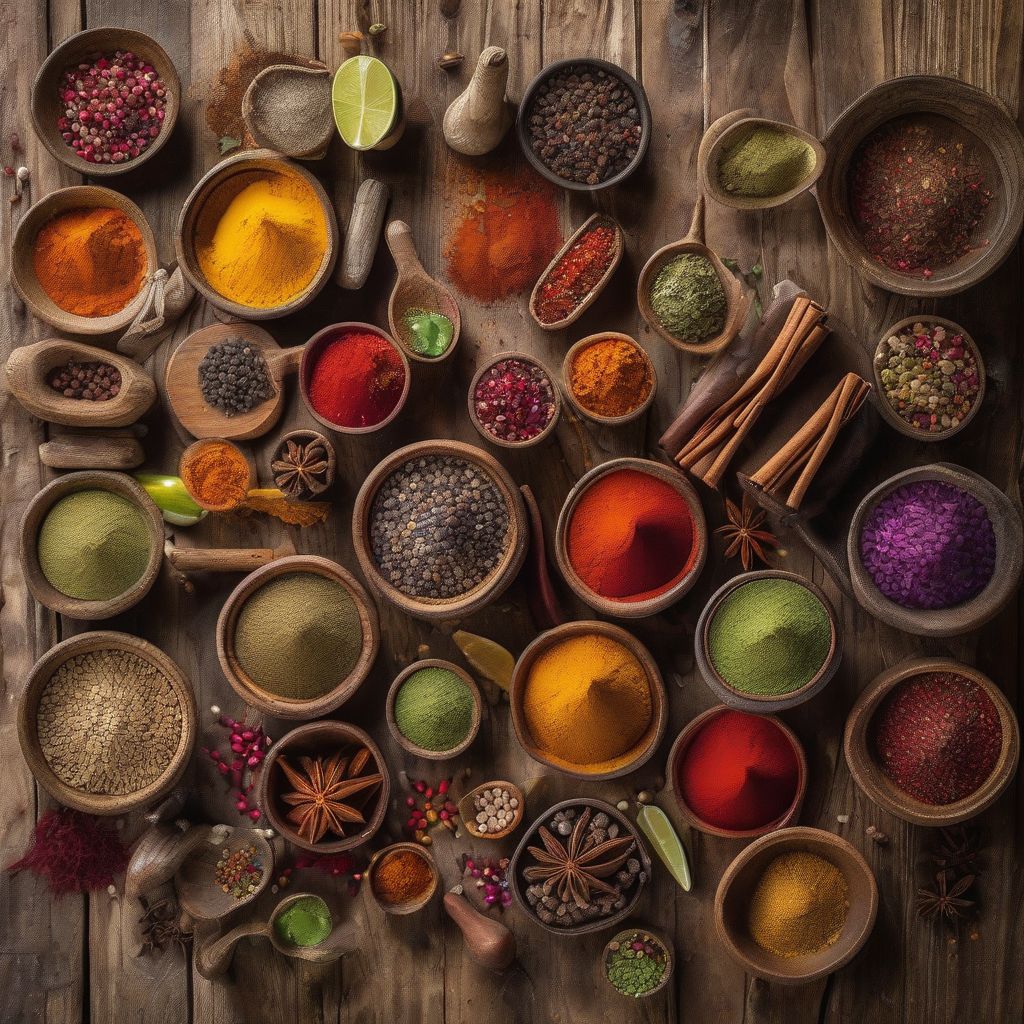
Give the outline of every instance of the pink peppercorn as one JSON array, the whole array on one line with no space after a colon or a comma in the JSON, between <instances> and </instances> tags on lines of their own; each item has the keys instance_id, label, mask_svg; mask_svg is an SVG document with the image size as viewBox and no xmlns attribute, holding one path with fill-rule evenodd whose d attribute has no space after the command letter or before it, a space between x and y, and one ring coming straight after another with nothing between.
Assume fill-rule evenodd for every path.
<instances>
[{"instance_id":1,"label":"pink peppercorn","mask_svg":"<svg viewBox=\"0 0 1024 1024\"><path fill-rule=\"evenodd\" d=\"M522 443L533 439L547 427L556 412L554 386L546 370L538 364L519 358L507 358L496 363L485 372L475 386L473 394L474 408L478 422L484 430L498 440L510 443Z\"/></svg>"}]
</instances>

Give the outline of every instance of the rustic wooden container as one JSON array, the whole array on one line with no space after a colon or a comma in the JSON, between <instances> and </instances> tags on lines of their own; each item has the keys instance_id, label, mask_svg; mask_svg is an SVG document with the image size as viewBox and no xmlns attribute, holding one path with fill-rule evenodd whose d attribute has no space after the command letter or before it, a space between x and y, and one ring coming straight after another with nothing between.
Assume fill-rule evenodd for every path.
<instances>
[{"instance_id":1,"label":"rustic wooden container","mask_svg":"<svg viewBox=\"0 0 1024 1024\"><path fill-rule=\"evenodd\" d=\"M474 787L458 801L459 816L466 831L475 839L493 841L504 839L519 827L525 817L526 806L525 795L521 789L513 783L505 780L494 780ZM520 806L514 810L512 823L504 828L493 833L489 832L481 833L475 819L477 811L474 805L475 798L486 790L496 788L508 790L510 797L517 799Z\"/></svg>"},{"instance_id":2,"label":"rustic wooden container","mask_svg":"<svg viewBox=\"0 0 1024 1024\"><path fill-rule=\"evenodd\" d=\"M440 882L440 876L434 859L426 848L420 844L412 842L398 842L378 850L371 859L366 870L365 875L371 896L378 907L387 914L398 916L404 916L421 910L431 901L438 889ZM385 858L399 852L408 852L420 857L430 867L432 882L426 893L416 899L395 903L386 902L379 897L373 885L375 870Z\"/></svg>"},{"instance_id":3,"label":"rustic wooden container","mask_svg":"<svg viewBox=\"0 0 1024 1024\"><path fill-rule=\"evenodd\" d=\"M251 454L232 442L222 437L204 437L188 445L181 454L179 461L179 475L183 480L187 479L189 464L198 457L207 446L216 445L225 445L238 457L245 462L249 473L246 485L246 491L252 489L256 478L255 463ZM185 488L194 502L208 512L229 512L243 504L245 499L232 500L227 504L211 504L194 495L185 483Z\"/></svg>"},{"instance_id":4,"label":"rustic wooden container","mask_svg":"<svg viewBox=\"0 0 1024 1024\"><path fill-rule=\"evenodd\" d=\"M216 844L205 841L193 847L175 872L174 883L181 906L194 919L207 921L222 919L255 901L276 877L274 869L275 860L272 845L255 830L235 829L224 841ZM250 846L256 846L263 867L262 874L253 892L239 898L225 892L214 882L216 866L225 849L232 853Z\"/></svg>"},{"instance_id":5,"label":"rustic wooden container","mask_svg":"<svg viewBox=\"0 0 1024 1024\"><path fill-rule=\"evenodd\" d=\"M301 500L308 500L316 498L328 490L334 482L336 471L336 455L333 443L324 435L317 431L306 429L296 429L282 435L270 460L271 464L269 471L271 480L274 476L272 463L280 459L285 451L289 441L299 444L309 445L317 441L325 448L327 467L325 473L325 480L321 482L313 481L312 486L297 497Z\"/></svg>"},{"instance_id":6,"label":"rustic wooden container","mask_svg":"<svg viewBox=\"0 0 1024 1024\"><path fill-rule=\"evenodd\" d=\"M600 961L600 974L609 988L621 996L632 999L645 999L656 995L666 988L674 973L675 957L672 943L663 933L646 927L634 926L618 932L605 944ZM639 932L650 937L655 945L660 946L667 958L664 975L658 985L649 990L634 997L621 992L613 986L607 974L607 963L612 953L611 945L616 942L622 942Z\"/></svg>"},{"instance_id":7,"label":"rustic wooden container","mask_svg":"<svg viewBox=\"0 0 1024 1024\"><path fill-rule=\"evenodd\" d=\"M474 427L484 440L501 448L521 450L539 445L551 436L557 425L561 410L561 395L556 379L540 360L527 353L519 351L499 352L483 362L474 374L468 391L467 402L470 419ZM477 386L483 377L492 367L505 360L518 360L540 368L548 377L551 383L554 408L549 422L536 436L524 441L509 441L501 439L490 433L479 420L475 406L475 394Z\"/></svg>"},{"instance_id":8,"label":"rustic wooden container","mask_svg":"<svg viewBox=\"0 0 1024 1024\"><path fill-rule=\"evenodd\" d=\"M562 379L566 397L570 405L582 418L598 425L614 427L624 425L637 419L647 412L653 402L657 389L657 373L653 362L642 346L631 336L613 331L607 331L587 336L573 344L565 355L562 366ZM647 398L633 410L620 416L604 416L591 411L582 405L573 391L571 383L573 366L578 355L589 346L607 339L624 341L634 346L646 363L651 376L651 387Z\"/></svg>"}]
</instances>

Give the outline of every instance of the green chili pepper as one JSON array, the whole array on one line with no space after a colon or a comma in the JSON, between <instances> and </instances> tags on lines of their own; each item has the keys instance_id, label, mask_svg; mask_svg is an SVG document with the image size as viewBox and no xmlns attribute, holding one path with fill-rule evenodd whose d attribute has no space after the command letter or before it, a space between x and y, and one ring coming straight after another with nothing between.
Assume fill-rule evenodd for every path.
<instances>
[{"instance_id":1,"label":"green chili pepper","mask_svg":"<svg viewBox=\"0 0 1024 1024\"><path fill-rule=\"evenodd\" d=\"M194 525L204 518L208 513L194 502L179 477L144 473L136 473L135 478L144 488L160 510L165 521L172 525L184 527Z\"/></svg>"}]
</instances>

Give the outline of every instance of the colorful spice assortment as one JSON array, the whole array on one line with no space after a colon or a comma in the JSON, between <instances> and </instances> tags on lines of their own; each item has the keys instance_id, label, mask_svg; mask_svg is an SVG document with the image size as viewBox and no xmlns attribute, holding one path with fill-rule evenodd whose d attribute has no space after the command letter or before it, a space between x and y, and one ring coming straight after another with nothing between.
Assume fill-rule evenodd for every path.
<instances>
[{"instance_id":1,"label":"colorful spice assortment","mask_svg":"<svg viewBox=\"0 0 1024 1024\"><path fill-rule=\"evenodd\" d=\"M333 930L332 916L326 902L318 896L306 895L296 900L274 917L274 929L281 941L290 946L305 947L317 946L328 938Z\"/></svg>"},{"instance_id":2,"label":"colorful spice assortment","mask_svg":"<svg viewBox=\"0 0 1024 1024\"><path fill-rule=\"evenodd\" d=\"M501 858L496 861L491 859L477 860L464 855L463 873L475 881L475 887L482 890L482 899L485 907L496 907L502 912L512 904L512 895L507 874L510 862L509 858Z\"/></svg>"},{"instance_id":3,"label":"colorful spice assortment","mask_svg":"<svg viewBox=\"0 0 1024 1024\"><path fill-rule=\"evenodd\" d=\"M510 793L508 789L497 786L483 790L474 797L473 805L476 812L473 828L480 835L502 832L511 827L518 820L520 803L518 798Z\"/></svg>"},{"instance_id":4,"label":"colorful spice assortment","mask_svg":"<svg viewBox=\"0 0 1024 1024\"><path fill-rule=\"evenodd\" d=\"M375 896L383 905L399 907L412 903L417 903L424 899L434 886L434 874L424 855L409 849L399 849L385 854L374 866L370 876L370 885Z\"/></svg>"},{"instance_id":5,"label":"colorful spice assortment","mask_svg":"<svg viewBox=\"0 0 1024 1024\"><path fill-rule=\"evenodd\" d=\"M574 243L540 282L534 302L533 310L539 321L546 325L555 324L569 317L588 296L602 279L616 256L618 241L616 228L599 220L579 238Z\"/></svg>"},{"instance_id":6,"label":"colorful spice assortment","mask_svg":"<svg viewBox=\"0 0 1024 1024\"><path fill-rule=\"evenodd\" d=\"M651 288L649 299L653 314L660 325L677 339L695 344L705 341L721 333L724 327L727 310L727 299L715 266L703 254L685 253L671 258L659 271Z\"/></svg>"},{"instance_id":7,"label":"colorful spice assortment","mask_svg":"<svg viewBox=\"0 0 1024 1024\"><path fill-rule=\"evenodd\" d=\"M120 392L122 381L120 371L109 363L68 361L67 363L50 371L47 377L47 382L51 388L66 398L89 401L104 402L116 397Z\"/></svg>"},{"instance_id":8,"label":"colorful spice assortment","mask_svg":"<svg viewBox=\"0 0 1024 1024\"><path fill-rule=\"evenodd\" d=\"M210 346L198 367L198 381L203 397L208 404L230 417L248 411L274 396L275 391L266 362L258 346L240 339L233 339Z\"/></svg>"},{"instance_id":9,"label":"colorful spice assortment","mask_svg":"<svg viewBox=\"0 0 1024 1024\"><path fill-rule=\"evenodd\" d=\"M457 834L456 824L459 814L457 805L450 799L451 778L443 778L433 785L422 779L410 779L409 784L412 791L404 800L409 815L405 823L405 829L415 841L427 846L432 845L433 840L428 831L435 826L441 826Z\"/></svg>"},{"instance_id":10,"label":"colorful spice assortment","mask_svg":"<svg viewBox=\"0 0 1024 1024\"><path fill-rule=\"evenodd\" d=\"M256 892L264 873L264 869L257 846L251 845L233 850L224 847L215 866L214 875L215 884L225 893L238 900L245 899Z\"/></svg>"},{"instance_id":11,"label":"colorful spice assortment","mask_svg":"<svg viewBox=\"0 0 1024 1024\"><path fill-rule=\"evenodd\" d=\"M555 413L555 396L553 382L545 369L537 363L519 358L511 358L498 361L481 376L473 392L474 410L478 422L493 438L509 443L522 443L533 439L547 427Z\"/></svg>"},{"instance_id":12,"label":"colorful spice assortment","mask_svg":"<svg viewBox=\"0 0 1024 1024\"><path fill-rule=\"evenodd\" d=\"M411 674L399 687L394 699L394 718L399 732L414 745L433 752L445 752L460 746L469 734L472 724L474 705L473 693L463 679L452 670L441 667L431 666L422 668Z\"/></svg>"},{"instance_id":13,"label":"colorful spice assortment","mask_svg":"<svg viewBox=\"0 0 1024 1024\"><path fill-rule=\"evenodd\" d=\"M621 337L609 336L599 338L579 350L574 356L569 368L568 383L573 397L582 408L595 415L612 418L628 415L646 402L654 387L654 377L650 362L643 351L633 342Z\"/></svg>"},{"instance_id":14,"label":"colorful spice assortment","mask_svg":"<svg viewBox=\"0 0 1024 1024\"><path fill-rule=\"evenodd\" d=\"M816 158L814 149L805 141L786 131L773 127L758 125L725 150L718 164L717 173L720 186L729 193L744 198L769 198L782 195L794 189L815 170Z\"/></svg>"},{"instance_id":15,"label":"colorful spice assortment","mask_svg":"<svg viewBox=\"0 0 1024 1024\"><path fill-rule=\"evenodd\" d=\"M640 929L618 934L609 944L605 957L605 972L608 980L616 990L625 995L639 998L649 993L660 985L670 965L669 955L661 941L649 933Z\"/></svg>"},{"instance_id":16,"label":"colorful spice assortment","mask_svg":"<svg viewBox=\"0 0 1024 1024\"><path fill-rule=\"evenodd\" d=\"M245 501L251 484L251 471L244 454L237 446L225 441L210 439L193 448L183 460L180 467L181 477L188 492L200 505L210 508L226 510L236 507Z\"/></svg>"},{"instance_id":17,"label":"colorful spice assortment","mask_svg":"<svg viewBox=\"0 0 1024 1024\"><path fill-rule=\"evenodd\" d=\"M410 346L417 354L434 358L442 356L448 349L454 337L454 324L449 317L441 313L415 307L406 310L402 318L402 322L407 332Z\"/></svg>"}]
</instances>

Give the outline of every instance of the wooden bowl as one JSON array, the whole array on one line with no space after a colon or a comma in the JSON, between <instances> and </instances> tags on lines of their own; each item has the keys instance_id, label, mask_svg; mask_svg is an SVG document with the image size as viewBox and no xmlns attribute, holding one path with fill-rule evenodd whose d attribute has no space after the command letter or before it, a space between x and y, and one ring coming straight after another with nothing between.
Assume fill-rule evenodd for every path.
<instances>
[{"instance_id":1,"label":"wooden bowl","mask_svg":"<svg viewBox=\"0 0 1024 1024\"><path fill-rule=\"evenodd\" d=\"M46 421L66 426L115 428L128 426L140 418L152 405L156 398L156 388L152 379L140 364L113 351L59 338L53 338L16 348L5 365L8 389L28 413ZM104 402L67 398L49 386L46 379L49 373L69 362L103 362L116 368L122 377L119 394Z\"/></svg>"},{"instance_id":2,"label":"wooden bowl","mask_svg":"<svg viewBox=\"0 0 1024 1024\"><path fill-rule=\"evenodd\" d=\"M31 93L31 113L36 135L54 158L77 173L96 178L112 177L132 171L144 164L162 149L174 131L180 106L182 92L178 74L169 56L155 40L143 33L123 28L110 26L81 31L69 37L52 51L36 74ZM138 157L123 163L93 163L83 160L64 142L56 123L66 109L57 89L64 71L98 54L118 50L131 51L153 66L166 88L164 118L159 134Z\"/></svg>"},{"instance_id":3,"label":"wooden bowl","mask_svg":"<svg viewBox=\"0 0 1024 1024\"><path fill-rule=\"evenodd\" d=\"M500 352L483 362L473 376L467 395L467 403L470 419L480 436L490 443L506 449L524 449L538 445L547 439L553 432L558 422L561 410L561 399L560 390L554 377L540 361L527 353L518 351ZM518 360L540 368L547 376L551 383L554 408L549 422L536 436L524 441L509 441L501 439L490 433L479 420L475 406L475 394L477 386L485 374L497 364L507 360Z\"/></svg>"},{"instance_id":4,"label":"wooden bowl","mask_svg":"<svg viewBox=\"0 0 1024 1024\"><path fill-rule=\"evenodd\" d=\"M365 871L365 877L372 897L377 906L386 913L401 916L417 912L427 905L436 894L440 881L440 876L434 859L425 847L418 843L410 842L398 842L378 850L371 859ZM374 887L374 874L381 862L392 855L403 852L412 853L422 859L430 869L432 881L426 893L415 899L394 903L381 899Z\"/></svg>"},{"instance_id":5,"label":"wooden bowl","mask_svg":"<svg viewBox=\"0 0 1024 1024\"><path fill-rule=\"evenodd\" d=\"M599 781L622 777L638 769L650 759L664 734L667 716L667 701L661 674L656 663L647 648L631 634L617 625L605 622L585 620L565 623L543 633L532 641L523 651L516 663L509 692L509 701L514 729L520 745L537 762L554 768L568 776L586 781ZM612 770L590 772L555 758L535 745L523 708L525 689L533 665L542 654L561 641L584 635L598 635L617 642L627 648L639 661L645 670L650 688L652 707L652 718L646 733L634 747L630 757Z\"/></svg>"},{"instance_id":6,"label":"wooden bowl","mask_svg":"<svg viewBox=\"0 0 1024 1024\"><path fill-rule=\"evenodd\" d=\"M1015 247L1024 219L1024 138L999 99L965 82L942 76L914 75L888 80L868 90L841 113L823 137L828 160L817 186L817 199L828 235L847 261L869 281L893 293L923 297L936 297L958 293L979 282L997 268ZM987 240L950 266L935 268L931 279L894 272L866 253L851 217L846 193L849 166L861 142L878 127L896 117L915 115L954 123L959 133L976 147L984 163L986 182L992 183L993 198L984 221L977 230L977 240Z\"/></svg>"},{"instance_id":7,"label":"wooden bowl","mask_svg":"<svg viewBox=\"0 0 1024 1024\"><path fill-rule=\"evenodd\" d=\"M309 488L304 487L302 493L296 496L301 500L316 498L330 488L334 481L336 472L336 455L333 443L320 432L308 429L297 429L285 433L280 439L270 460L270 477L274 478L273 462L281 459L289 442L307 445L318 442L325 448L327 467L324 481L311 481Z\"/></svg>"},{"instance_id":8,"label":"wooden bowl","mask_svg":"<svg viewBox=\"0 0 1024 1024\"><path fill-rule=\"evenodd\" d=\"M270 150L258 149L234 153L217 164L200 179L186 200L177 221L175 239L176 258L184 276L207 301L239 320L268 320L288 315L304 307L317 295L332 273L339 245L339 233L331 201L317 178L305 168ZM227 188L232 178L263 171L269 171L303 180L315 193L327 226L327 246L319 267L313 278L301 293L287 302L273 307L259 308L243 305L223 296L208 283L199 265L195 248L195 238L200 216L205 205L222 187Z\"/></svg>"},{"instance_id":9,"label":"wooden bowl","mask_svg":"<svg viewBox=\"0 0 1024 1024\"><path fill-rule=\"evenodd\" d=\"M657 614L676 602L694 586L704 566L707 549L707 527L699 496L688 480L676 471L654 461L630 457L613 459L593 468L581 477L567 495L556 525L554 551L557 564L564 579L579 598L600 613L621 618L641 618ZM631 601L604 597L591 589L577 573L570 560L568 549L568 531L577 505L587 490L604 475L626 469L644 473L669 485L679 493L687 503L693 520L695 555L688 571L672 587L657 595L643 600Z\"/></svg>"},{"instance_id":10,"label":"wooden bowl","mask_svg":"<svg viewBox=\"0 0 1024 1024\"><path fill-rule=\"evenodd\" d=\"M620 995L632 999L644 999L655 995L665 989L673 975L675 958L671 941L660 932L644 927L634 926L618 932L605 944L600 961L600 973L610 989ZM665 971L661 980L655 987L634 997L619 991L611 982L607 974L607 963L613 951L611 947L613 943L620 943L632 938L639 932L651 940L651 944L659 946L666 957Z\"/></svg>"},{"instance_id":11,"label":"wooden bowl","mask_svg":"<svg viewBox=\"0 0 1024 1024\"><path fill-rule=\"evenodd\" d=\"M252 829L236 829L221 843L204 842L192 849L175 874L174 882L180 904L194 919L207 921L223 918L257 899L275 877L273 848L264 836ZM238 898L224 892L215 882L216 865L225 851L232 853L254 845L263 867L262 874L253 892Z\"/></svg>"},{"instance_id":12,"label":"wooden bowl","mask_svg":"<svg viewBox=\"0 0 1024 1024\"><path fill-rule=\"evenodd\" d=\"M442 761L453 759L468 749L478 734L481 722L483 705L479 688L474 679L461 667L445 660L429 658L413 662L398 674L389 688L386 699L386 721L392 736L401 747L413 755L429 760ZM417 670L439 668L454 673L466 684L472 697L473 705L470 728L464 740L452 749L444 751L434 751L416 745L401 732L395 718L395 700L401 687Z\"/></svg>"},{"instance_id":13,"label":"wooden bowl","mask_svg":"<svg viewBox=\"0 0 1024 1024\"><path fill-rule=\"evenodd\" d=\"M196 736L196 707L192 687L176 663L155 646L140 638L113 631L98 631L78 634L55 645L34 664L18 706L18 736L26 762L39 784L61 804L94 815L122 815L155 804L177 784L189 763ZM152 665L166 678L180 702L182 717L181 733L176 747L163 773L147 786L133 793L114 795L93 793L70 786L59 778L49 766L38 740L37 719L40 700L49 681L62 664L74 658L99 650L115 650L127 652Z\"/></svg>"},{"instance_id":14,"label":"wooden bowl","mask_svg":"<svg viewBox=\"0 0 1024 1024\"><path fill-rule=\"evenodd\" d=\"M352 696L368 675L379 649L379 624L376 609L364 589L351 573L333 561L315 555L294 555L279 558L247 575L236 587L226 601L218 617L216 633L217 652L221 668L235 692L247 703L268 714L284 719L307 720L333 713ZM362 628L363 645L358 661L348 676L338 681L334 689L322 696L307 700L291 700L265 691L245 673L235 653L234 636L239 614L246 600L265 584L278 577L297 572L321 575L345 588L357 607Z\"/></svg>"},{"instance_id":15,"label":"wooden bowl","mask_svg":"<svg viewBox=\"0 0 1024 1024\"><path fill-rule=\"evenodd\" d=\"M587 336L573 344L564 357L562 368L562 379L566 397L572 408L583 418L598 425L614 427L624 425L637 419L647 412L653 402L657 389L657 374L653 362L642 346L631 336L616 331L607 331ZM646 363L651 376L651 388L645 400L633 410L620 416L605 416L591 411L581 404L571 386L572 371L576 358L586 348L594 344L608 339L624 341L634 346Z\"/></svg>"},{"instance_id":16,"label":"wooden bowl","mask_svg":"<svg viewBox=\"0 0 1024 1024\"><path fill-rule=\"evenodd\" d=\"M525 795L521 789L513 783L505 780L494 780L474 787L461 798L458 803L459 816L466 831L475 839L493 841L504 839L519 827L525 817L526 806ZM495 832L480 832L476 820L477 810L474 803L475 798L486 790L495 788L507 790L511 798L517 799L519 804L514 810L512 823Z\"/></svg>"},{"instance_id":17,"label":"wooden bowl","mask_svg":"<svg viewBox=\"0 0 1024 1024\"><path fill-rule=\"evenodd\" d=\"M241 113L247 129L258 146L272 149L281 142L276 135L289 124L309 133L306 144L284 154L295 159L312 160L322 158L336 132L331 103L332 73L325 67L305 67L286 63L272 65L259 72L250 83L242 98ZM308 90L300 100L293 87L297 80L304 80ZM282 116L290 120L281 121Z\"/></svg>"},{"instance_id":18,"label":"wooden bowl","mask_svg":"<svg viewBox=\"0 0 1024 1024\"><path fill-rule=\"evenodd\" d=\"M919 315L905 318L894 324L879 337L872 362L877 406L883 419L901 434L925 442L944 441L961 432L975 417L984 399L986 384L986 371L981 351L970 334L959 325L952 321L938 315ZM884 358L883 347L888 339L917 323L946 328L948 334L959 334L963 336L966 348L970 349L976 361L979 383L979 390L968 413L957 426L937 433L930 433L914 427L894 410L885 396L881 376L882 362Z\"/></svg>"},{"instance_id":19,"label":"wooden bowl","mask_svg":"<svg viewBox=\"0 0 1024 1024\"><path fill-rule=\"evenodd\" d=\"M360 322L340 322L326 327L315 333L303 347L299 369L299 386L302 399L311 416L319 423L331 431L341 434L362 435L373 433L386 427L396 418L405 406L409 393L411 381L411 369L405 351L387 332L371 324ZM340 336L351 332L367 332L377 335L389 343L399 355L404 369L405 379L402 392L391 413L377 424L359 427L347 427L333 422L320 414L314 407L310 394L313 372L324 350L331 341Z\"/></svg>"},{"instance_id":20,"label":"wooden bowl","mask_svg":"<svg viewBox=\"0 0 1024 1024\"><path fill-rule=\"evenodd\" d=\"M33 497L21 521L20 542L21 561L25 582L36 601L51 610L74 619L95 620L110 618L137 604L148 592L155 581L161 567L164 545L164 525L160 511L143 487L131 477L122 473L97 470L87 470L67 474L52 481ZM110 599L94 601L77 599L61 593L48 582L39 563L37 544L38 533L47 514L60 499L76 492L96 489L108 491L133 503L143 513L149 536L150 552L146 567L140 579L122 594Z\"/></svg>"},{"instance_id":21,"label":"wooden bowl","mask_svg":"<svg viewBox=\"0 0 1024 1024\"><path fill-rule=\"evenodd\" d=\"M259 804L271 826L289 842L303 849L319 854L337 854L365 844L380 828L388 810L391 782L388 767L379 748L368 734L356 726L336 720L322 720L301 725L280 737L267 752L258 780ZM278 757L298 755L323 756L348 745L358 745L368 749L382 776L381 786L368 794L367 802L361 806L368 810L367 822L360 832L338 839L324 839L314 845L300 837L296 829L287 819L279 801L279 792L289 785L277 767Z\"/></svg>"},{"instance_id":22,"label":"wooden bowl","mask_svg":"<svg viewBox=\"0 0 1024 1024\"><path fill-rule=\"evenodd\" d=\"M854 512L847 541L847 552L853 593L860 605L878 619L913 635L933 638L955 636L972 631L995 616L1017 591L1022 569L1022 526L1019 513L1004 493L984 478L963 467L945 463L933 463L896 474L876 487L865 496ZM905 608L883 595L863 565L859 550L860 537L867 516L878 503L899 487L919 480L933 480L947 483L973 494L987 509L995 532L997 569L984 589L970 600L951 607L933 610Z\"/></svg>"},{"instance_id":23,"label":"wooden bowl","mask_svg":"<svg viewBox=\"0 0 1024 1024\"><path fill-rule=\"evenodd\" d=\"M488 605L505 591L515 578L525 560L528 537L528 528L522 496L506 470L492 457L477 447L460 442L439 439L420 442L402 448L385 457L369 474L356 496L352 525L355 553L362 573L372 589L396 607L418 618L441 621L463 618ZM509 529L506 552L491 576L463 595L450 599L412 597L397 589L384 579L376 566L369 537L370 513L376 492L392 473L409 461L424 456L449 456L463 459L476 466L489 477L505 500L509 511Z\"/></svg>"},{"instance_id":24,"label":"wooden bowl","mask_svg":"<svg viewBox=\"0 0 1024 1024\"><path fill-rule=\"evenodd\" d=\"M690 826L706 834L723 838L744 840L758 837L796 823L806 794L808 770L807 761L803 746L793 731L780 719L774 716L767 716L779 729L789 741L795 755L797 764L797 786L792 803L780 817L757 828L741 830L725 829L714 825L701 818L687 803L682 792L676 783L681 763L689 747L698 734L711 720L732 709L725 705L717 705L698 715L685 726L673 742L666 764L666 783L685 822Z\"/></svg>"},{"instance_id":25,"label":"wooden bowl","mask_svg":"<svg viewBox=\"0 0 1024 1024\"><path fill-rule=\"evenodd\" d=\"M859 696L848 717L844 733L844 750L848 766L855 782L870 800L897 817L913 824L937 827L950 826L974 817L993 804L1007 787L1016 773L1020 754L1019 727L1013 710L1000 689L980 671L951 659L926 657L909 660L880 673ZM874 751L870 732L872 720L884 701L897 686L914 677L935 672L954 673L972 681L986 692L998 710L1002 731L1002 746L995 766L988 780L972 794L951 804L935 805L920 801L894 784L883 770Z\"/></svg>"},{"instance_id":26,"label":"wooden bowl","mask_svg":"<svg viewBox=\"0 0 1024 1024\"><path fill-rule=\"evenodd\" d=\"M179 460L179 475L184 482L188 477L187 466L207 447L213 445L225 445L247 464L249 472L246 490L252 489L255 478L255 469L252 457L232 442L220 437L207 437L194 442L184 449ZM185 488L192 500L204 510L212 512L227 512L236 509L244 502L244 498L237 500L233 500L226 504L212 504L202 500L191 492L185 483Z\"/></svg>"},{"instance_id":27,"label":"wooden bowl","mask_svg":"<svg viewBox=\"0 0 1024 1024\"><path fill-rule=\"evenodd\" d=\"M553 258L538 279L529 297L529 307L530 315L542 330L553 331L566 328L575 322L594 302L601 293L614 273L621 261L624 250L624 239L621 227L613 218L603 213L594 213L573 233ZM594 227L611 227L615 235L611 262L602 276L588 293L579 302L570 314L559 320L548 323L541 321L536 308L540 297L540 290L557 265L580 239Z\"/></svg>"},{"instance_id":28,"label":"wooden bowl","mask_svg":"<svg viewBox=\"0 0 1024 1024\"><path fill-rule=\"evenodd\" d=\"M147 291L146 282L158 269L158 257L153 233L141 209L128 198L110 189L94 185L77 185L52 192L35 203L20 220L14 234L11 259L11 282L32 313L48 324L64 332L81 335L97 335L110 334L128 326L143 307ZM125 214L137 227L141 235L145 251L146 277L138 294L121 309L109 316L87 317L64 311L50 298L40 285L33 268L33 252L37 235L47 222L71 209L112 208Z\"/></svg>"},{"instance_id":29,"label":"wooden bowl","mask_svg":"<svg viewBox=\"0 0 1024 1024\"><path fill-rule=\"evenodd\" d=\"M710 598L699 618L695 634L695 654L697 665L704 680L718 699L736 709L759 714L772 714L795 707L817 695L835 675L842 658L842 639L834 609L821 588L812 581L790 572L767 569L740 574L723 584ZM797 583L812 593L824 607L831 623L831 643L829 653L817 674L802 687L782 695L762 695L745 693L733 687L714 668L708 649L708 634L713 618L727 597L738 587L761 579L781 579Z\"/></svg>"},{"instance_id":30,"label":"wooden bowl","mask_svg":"<svg viewBox=\"0 0 1024 1024\"><path fill-rule=\"evenodd\" d=\"M578 936L609 929L630 915L637 903L651 875L651 860L637 827L614 807L601 800L583 797L578 797L552 805L535 820L521 840L512 858L506 874L512 894L520 908L533 924L553 934L567 936ZM521 869L530 858L528 845L542 846L536 834L539 827L546 824L557 812L569 808L589 808L593 815L603 812L619 826L619 836L631 835L637 845L633 854L640 862L642 871L647 877L637 882L625 907L611 915L575 927L561 928L544 923L536 916L525 895L528 885L521 875Z\"/></svg>"}]
</instances>

